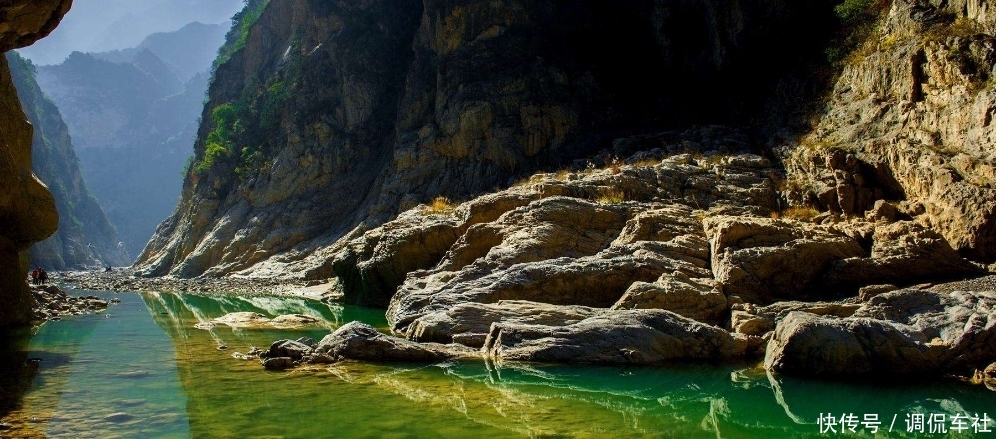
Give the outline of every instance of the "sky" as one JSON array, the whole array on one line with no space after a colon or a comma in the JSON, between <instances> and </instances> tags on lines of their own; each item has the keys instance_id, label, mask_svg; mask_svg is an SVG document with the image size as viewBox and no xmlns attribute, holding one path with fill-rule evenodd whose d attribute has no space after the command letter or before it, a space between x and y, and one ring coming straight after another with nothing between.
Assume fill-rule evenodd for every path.
<instances>
[{"instance_id":1,"label":"sky","mask_svg":"<svg viewBox=\"0 0 998 439\"><path fill-rule=\"evenodd\" d=\"M39 65L59 64L73 51L96 52L129 48L137 45L151 33L176 30L196 20L206 24L229 23L229 18L243 7L243 0L74 0L71 8L58 27L47 37L26 48L20 49L19 53Z\"/></svg>"}]
</instances>

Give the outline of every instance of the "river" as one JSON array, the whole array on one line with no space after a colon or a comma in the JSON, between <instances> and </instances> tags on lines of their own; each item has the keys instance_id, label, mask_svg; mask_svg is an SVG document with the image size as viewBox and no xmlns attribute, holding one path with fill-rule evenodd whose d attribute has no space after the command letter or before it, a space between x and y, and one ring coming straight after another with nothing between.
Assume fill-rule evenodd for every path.
<instances>
[{"instance_id":1,"label":"river","mask_svg":"<svg viewBox=\"0 0 998 439\"><path fill-rule=\"evenodd\" d=\"M842 425L816 424L821 414L856 428L855 437L994 437L994 433L975 432L968 421L966 430L958 432L961 416L989 416L994 431L995 393L982 387L953 382L924 381L847 383L774 377L752 364L677 364L661 367L557 365L495 365L483 361L430 364L372 364L351 362L286 372L265 372L258 361L236 358L253 347L265 348L275 339L307 336L319 339L343 323L358 319L385 330L384 311L329 304L304 299L153 293L95 293L122 300L107 311L50 322L5 341L10 356L0 363L0 391L5 400L0 412L11 426L0 437L107 438L269 438L574 437L749 438L834 437ZM318 317L322 323L305 329L235 329L220 325L204 330L194 325L235 311L255 311L270 317L293 313ZM907 433L922 414L925 434ZM945 423L929 424L941 414ZM941 426L947 433L928 433Z\"/></svg>"}]
</instances>

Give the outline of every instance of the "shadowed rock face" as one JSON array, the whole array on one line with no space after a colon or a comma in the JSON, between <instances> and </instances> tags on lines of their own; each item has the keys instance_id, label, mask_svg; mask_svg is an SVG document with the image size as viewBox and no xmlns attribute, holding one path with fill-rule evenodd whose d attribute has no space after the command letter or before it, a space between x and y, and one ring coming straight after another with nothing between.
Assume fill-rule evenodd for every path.
<instances>
[{"instance_id":1,"label":"shadowed rock face","mask_svg":"<svg viewBox=\"0 0 998 439\"><path fill-rule=\"evenodd\" d=\"M137 264L146 274L191 276L242 273L251 275L320 278L332 276L332 264L305 262L292 269L287 266L346 243L344 236L351 238L438 194L461 200L507 185L513 178L583 158L621 136L698 123L744 123L757 114L774 83L804 60L772 50L789 40L809 54L820 54L833 18L831 2L641 1L620 5L597 2L582 3L454 1L348 3L299 0L270 3L247 36L246 46L217 68L195 150L199 161L206 156L209 134L218 128L210 111L226 103L249 102L239 119L247 141L234 142L229 153L214 154L211 169L188 178L182 200L175 214L164 222ZM263 155L256 163L236 150L247 146ZM287 99L275 99L283 89Z\"/></svg>"},{"instance_id":2,"label":"shadowed rock face","mask_svg":"<svg viewBox=\"0 0 998 439\"><path fill-rule=\"evenodd\" d=\"M50 192L31 172L32 127L27 121L17 97L17 92L11 80L8 64L5 58L0 60L0 116L0 167L0 259L0 300L5 304L0 311L0 326L24 324L31 318L28 287L25 280L27 271L26 260L20 256L32 243L42 240L55 232L58 222L54 200ZM28 45L52 31L70 7L71 0L21 1L5 2L0 8L0 52Z\"/></svg>"}]
</instances>

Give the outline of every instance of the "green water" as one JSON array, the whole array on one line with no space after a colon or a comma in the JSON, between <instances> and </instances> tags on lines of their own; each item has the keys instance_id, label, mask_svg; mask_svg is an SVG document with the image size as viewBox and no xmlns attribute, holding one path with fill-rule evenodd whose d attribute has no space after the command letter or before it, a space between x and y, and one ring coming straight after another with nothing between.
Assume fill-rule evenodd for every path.
<instances>
[{"instance_id":1,"label":"green water","mask_svg":"<svg viewBox=\"0 0 998 439\"><path fill-rule=\"evenodd\" d=\"M995 414L995 393L983 388L948 382L873 383L851 384L772 377L750 365L681 364L668 367L618 367L527 365L498 367L482 362L426 364L375 364L347 363L286 372L265 372L257 361L236 359L233 353L266 346L275 339L308 336L318 339L343 323L358 319L385 328L383 311L323 304L302 299L215 297L192 295L122 293L116 296L123 301L105 313L51 322L10 342L16 353L0 364L0 394L9 400L0 413L16 427L0 433L0 437L275 438L358 437L385 438L428 437L586 437L747 438L830 437L841 435L820 434L816 423L819 413L878 415L881 430L875 436L860 425L853 437L994 437L994 433L904 434L907 414ZM220 325L205 331L194 325L236 311L254 311L270 316L295 313L320 317L323 324L299 330L235 329ZM894 432L886 432L896 413Z\"/></svg>"}]
</instances>

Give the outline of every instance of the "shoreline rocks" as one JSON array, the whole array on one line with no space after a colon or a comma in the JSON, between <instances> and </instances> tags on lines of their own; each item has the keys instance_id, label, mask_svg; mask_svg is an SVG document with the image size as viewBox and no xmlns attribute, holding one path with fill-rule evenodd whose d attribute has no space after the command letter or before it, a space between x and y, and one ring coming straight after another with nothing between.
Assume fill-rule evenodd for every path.
<instances>
[{"instance_id":1,"label":"shoreline rocks","mask_svg":"<svg viewBox=\"0 0 998 439\"><path fill-rule=\"evenodd\" d=\"M110 304L116 303L119 299L104 300L92 295L77 297L69 296L57 286L51 285L30 285L30 291L33 299L32 310L33 321L58 320L66 316L86 314L107 309Z\"/></svg>"}]
</instances>

